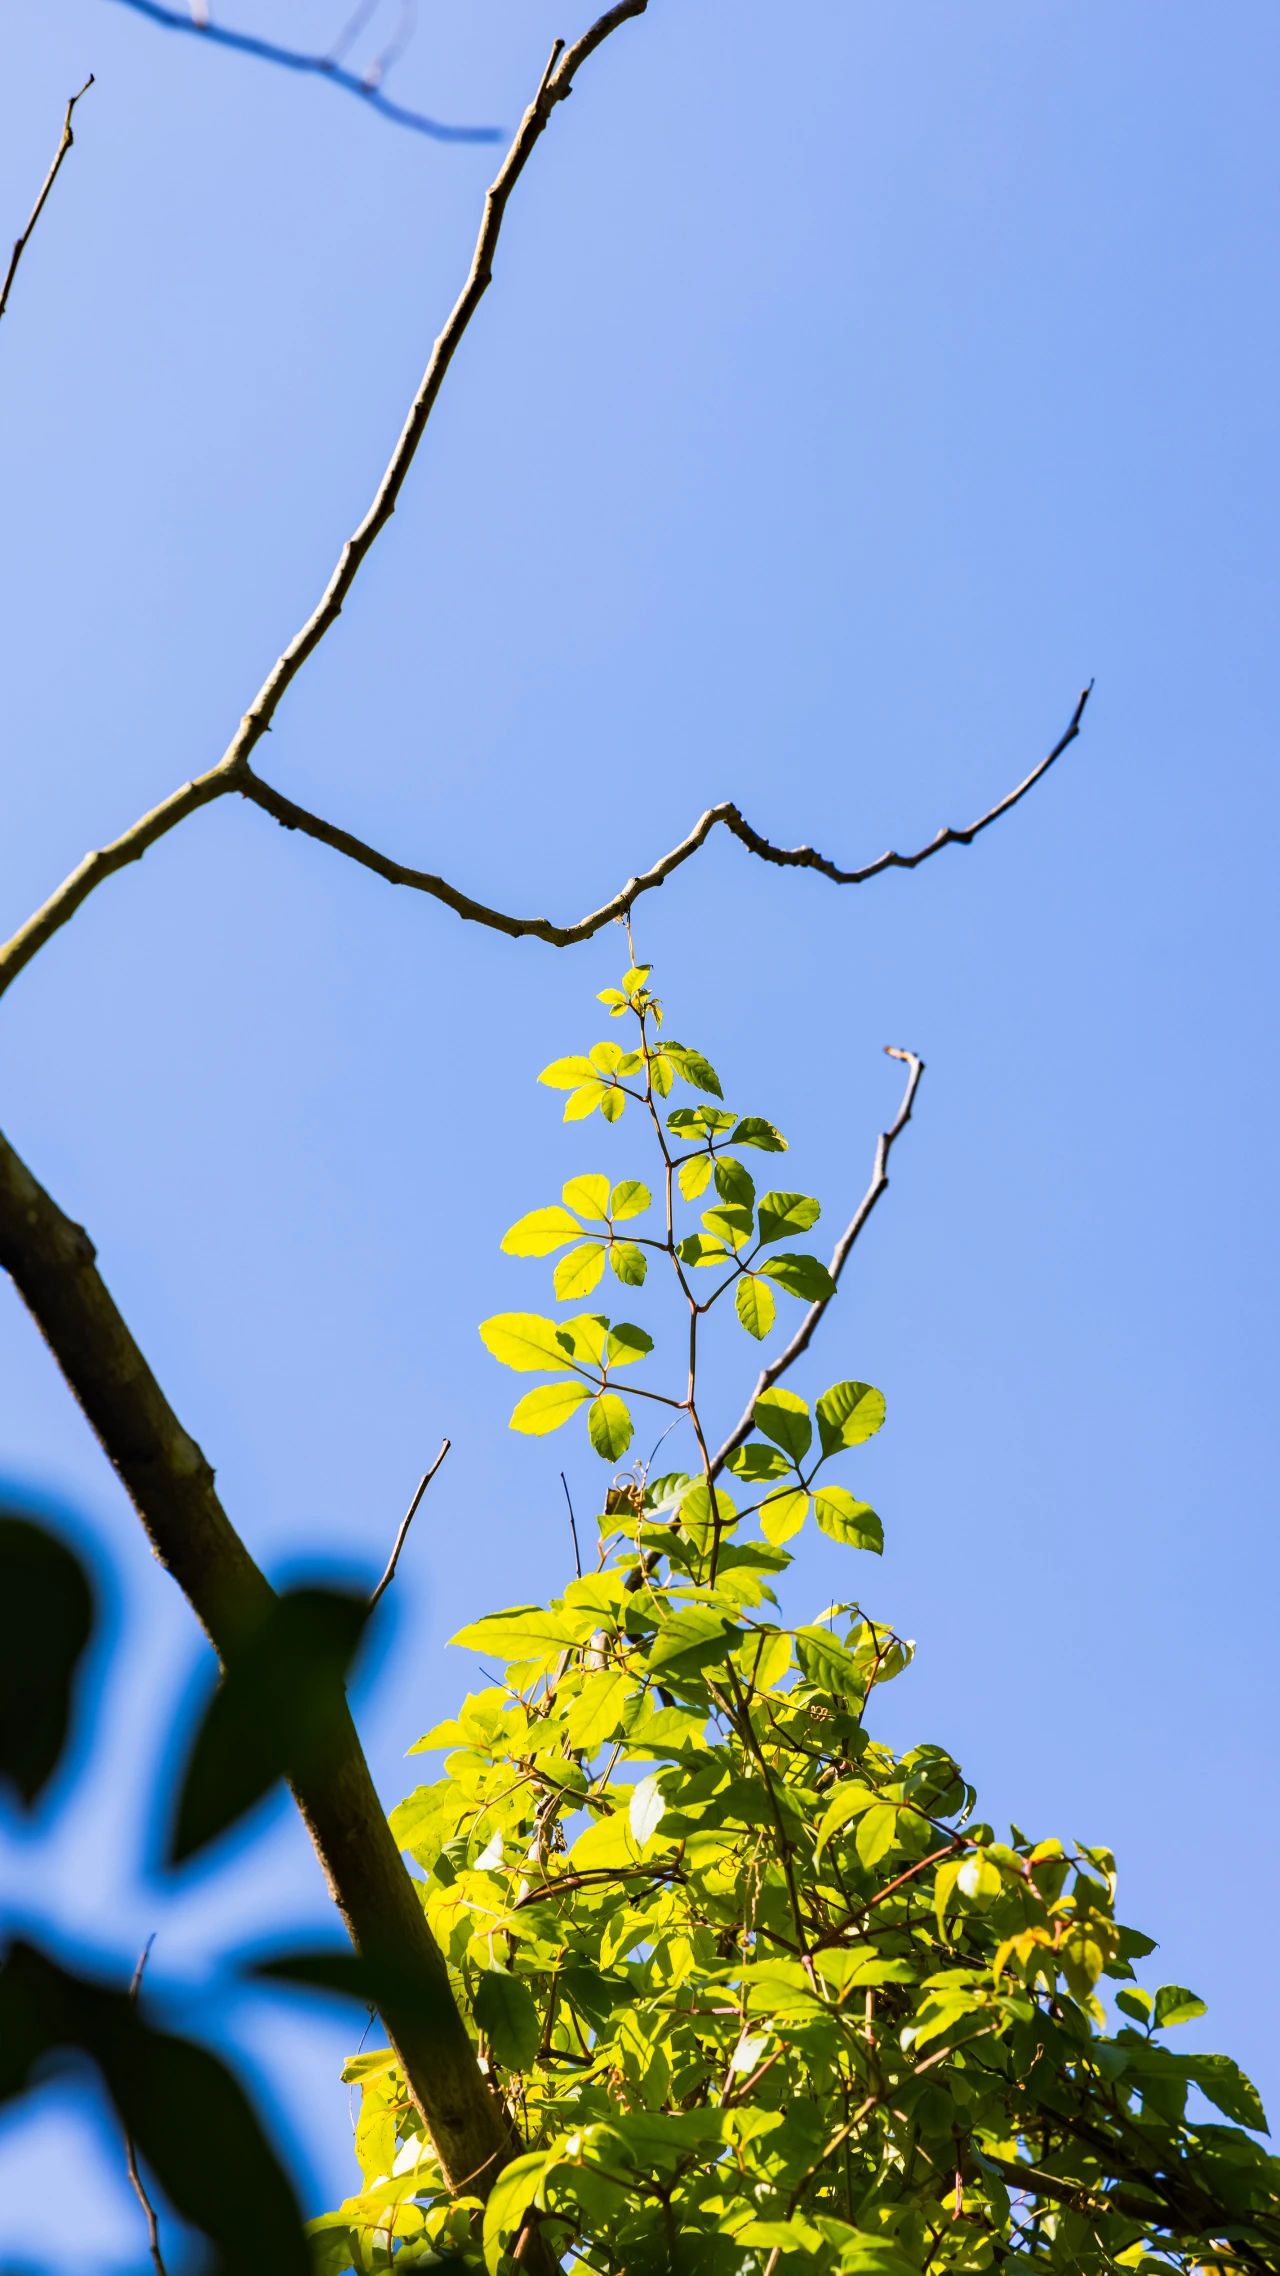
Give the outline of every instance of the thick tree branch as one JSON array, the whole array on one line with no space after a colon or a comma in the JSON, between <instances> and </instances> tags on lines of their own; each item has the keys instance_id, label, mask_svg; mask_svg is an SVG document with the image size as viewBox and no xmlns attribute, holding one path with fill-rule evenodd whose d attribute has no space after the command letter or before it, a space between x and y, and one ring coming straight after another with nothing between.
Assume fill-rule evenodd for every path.
<instances>
[{"instance_id":1,"label":"thick tree branch","mask_svg":"<svg viewBox=\"0 0 1280 2276\"><path fill-rule=\"evenodd\" d=\"M538 87L489 190L468 278L434 346L413 404L369 509L343 548L317 605L278 657L217 765L175 792L108 847L86 858L0 952L0 992L78 909L102 880L138 857L196 808L251 782L249 761L293 680L337 620L366 556L391 517L454 355L490 283L508 201L556 107L571 93L577 69L616 28L645 12L647 0L619 0L569 48L557 41Z\"/></svg>"},{"instance_id":2,"label":"thick tree branch","mask_svg":"<svg viewBox=\"0 0 1280 2276\"><path fill-rule=\"evenodd\" d=\"M838 1240L830 1261L830 1274L837 1285L852 1249L889 1182L888 1165L893 1146L912 1116L915 1098L924 1070L924 1062L912 1052L888 1046L885 1054L907 1065L908 1076L899 1109L892 1123L878 1138L871 1181L854 1214ZM809 1345L833 1297L828 1294L810 1306L799 1328L780 1355L761 1372L741 1419L716 1453L709 1470L712 1478L718 1475L731 1454L745 1441L751 1430L760 1397L784 1376Z\"/></svg>"},{"instance_id":3,"label":"thick tree branch","mask_svg":"<svg viewBox=\"0 0 1280 2276\"><path fill-rule=\"evenodd\" d=\"M210 1465L167 1401L99 1273L90 1239L63 1213L0 1134L0 1263L10 1274L142 1521L158 1558L179 1584L224 1664L249 1638L273 1600L273 1591L222 1507ZM353 1946L369 1963L386 2029L449 2180L483 2193L518 2145L507 2115L482 2078L467 2028L451 1993L446 1966L382 1810L346 1701L335 1700L324 1745L293 1782L294 1795Z\"/></svg>"},{"instance_id":4,"label":"thick tree branch","mask_svg":"<svg viewBox=\"0 0 1280 2276\"><path fill-rule=\"evenodd\" d=\"M376 80L369 80L342 65L335 55L310 54L252 34L230 30L185 10L160 4L160 0L123 0L123 4L162 28L195 35L208 43L276 65L294 72L318 77L366 102L371 109L389 121L436 140L455 143L488 143L499 139L499 129L483 126L450 125L390 100Z\"/></svg>"},{"instance_id":5,"label":"thick tree branch","mask_svg":"<svg viewBox=\"0 0 1280 2276\"><path fill-rule=\"evenodd\" d=\"M14 243L7 270L0 288L0 319L4 315L12 285L27 244L36 226L64 160L73 145L72 117L76 106L95 81L92 72L77 93L70 98L66 106L61 136L56 152L24 228Z\"/></svg>"}]
</instances>

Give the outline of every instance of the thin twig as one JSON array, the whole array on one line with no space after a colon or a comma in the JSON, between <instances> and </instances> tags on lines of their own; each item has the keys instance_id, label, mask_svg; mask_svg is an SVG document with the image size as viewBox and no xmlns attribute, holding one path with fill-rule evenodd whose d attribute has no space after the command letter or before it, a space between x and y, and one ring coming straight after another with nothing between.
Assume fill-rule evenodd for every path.
<instances>
[{"instance_id":1,"label":"thin twig","mask_svg":"<svg viewBox=\"0 0 1280 2276\"><path fill-rule=\"evenodd\" d=\"M87 856L0 952L0 993L106 878L136 859L192 811L233 790L246 792L253 780L249 761L293 680L337 620L365 558L390 519L458 347L492 279L494 260L509 199L556 106L570 95L578 68L616 28L646 12L647 0L620 0L569 47L557 40L537 88L489 190L467 280L431 352L413 404L368 511L343 548L317 605L278 657L217 764L178 789L110 845Z\"/></svg>"},{"instance_id":2,"label":"thin twig","mask_svg":"<svg viewBox=\"0 0 1280 2276\"><path fill-rule=\"evenodd\" d=\"M394 1578L399 1558L415 1516L428 1488L450 1449L451 1441L446 1436L434 1463L420 1480L407 1511L402 1521L386 1568L368 1602L371 1613Z\"/></svg>"},{"instance_id":3,"label":"thin twig","mask_svg":"<svg viewBox=\"0 0 1280 2276\"><path fill-rule=\"evenodd\" d=\"M477 922L513 938L536 937L558 948L578 944L628 913L639 896L658 887L698 851L716 826L722 824L752 853L773 865L813 870L839 885L861 885L891 868L913 869L950 844L967 845L1020 802L1078 736L1090 688L1079 699L1067 731L1017 786L966 828L942 827L922 846L906 854L890 850L859 868L846 869L808 845L787 848L772 844L746 820L735 803L727 800L705 810L687 836L648 870L631 878L607 901L577 921L562 925L549 919L511 915L480 902L436 874L406 866L293 801L255 773L231 785L284 826L306 834L392 883L422 892L441 901L464 920ZM4 959L0 956L0 981L3 985Z\"/></svg>"},{"instance_id":4,"label":"thin twig","mask_svg":"<svg viewBox=\"0 0 1280 2276\"><path fill-rule=\"evenodd\" d=\"M4 315L9 295L19 264L64 160L74 143L72 120L75 107L95 81L91 72L83 86L67 102L60 141L51 164L24 228L14 244L3 283L0 287L0 318Z\"/></svg>"},{"instance_id":5,"label":"thin twig","mask_svg":"<svg viewBox=\"0 0 1280 2276\"><path fill-rule=\"evenodd\" d=\"M562 1470L560 1474L567 1505L572 1538L577 1578L582 1578L582 1568L574 1510L565 1474Z\"/></svg>"},{"instance_id":6,"label":"thin twig","mask_svg":"<svg viewBox=\"0 0 1280 2276\"><path fill-rule=\"evenodd\" d=\"M321 54L293 49L259 36L213 24L206 9L196 13L161 4L161 0L122 0L122 4L164 29L192 34L213 45L279 66L299 74L321 78L364 101L382 118L436 140L451 143L491 143L500 139L501 130L491 126L452 125L392 101L382 91L380 85L343 66L337 53Z\"/></svg>"},{"instance_id":7,"label":"thin twig","mask_svg":"<svg viewBox=\"0 0 1280 2276\"><path fill-rule=\"evenodd\" d=\"M160 2245L157 2214L141 2176L132 2135L125 2130L126 2168L130 2182L144 2212L148 2231L150 2257L158 2276L168 2276ZM154 1932L147 1939L133 1972L128 1995L131 2004L136 2005L146 1966L155 1940Z\"/></svg>"},{"instance_id":8,"label":"thin twig","mask_svg":"<svg viewBox=\"0 0 1280 2276\"><path fill-rule=\"evenodd\" d=\"M889 1182L888 1163L895 1142L911 1118L917 1089L924 1071L924 1063L917 1055L896 1047L885 1047L887 1055L905 1064L910 1071L896 1118L878 1137L872 1179L856 1211L836 1244L828 1269L837 1285L852 1249ZM739 1423L719 1449L709 1469L712 1477L718 1474L731 1454L745 1441L753 1425L758 1402L806 1350L833 1296L824 1296L811 1305L789 1345L761 1373Z\"/></svg>"}]
</instances>

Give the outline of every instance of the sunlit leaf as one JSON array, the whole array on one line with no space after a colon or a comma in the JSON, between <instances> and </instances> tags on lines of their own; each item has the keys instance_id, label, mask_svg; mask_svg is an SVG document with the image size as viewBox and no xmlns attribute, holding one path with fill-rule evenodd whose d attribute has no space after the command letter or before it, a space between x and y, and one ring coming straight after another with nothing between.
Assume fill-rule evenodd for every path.
<instances>
[{"instance_id":1,"label":"sunlit leaf","mask_svg":"<svg viewBox=\"0 0 1280 2276\"><path fill-rule=\"evenodd\" d=\"M750 1482L775 1479L786 1474L791 1466L787 1456L779 1447L752 1440L738 1448L728 1459L728 1468L739 1477Z\"/></svg>"},{"instance_id":2,"label":"sunlit leaf","mask_svg":"<svg viewBox=\"0 0 1280 2276\"><path fill-rule=\"evenodd\" d=\"M796 1461L801 1460L809 1449L812 1439L812 1425L807 1404L799 1395L787 1389L775 1386L762 1394L755 1404L754 1425Z\"/></svg>"},{"instance_id":3,"label":"sunlit leaf","mask_svg":"<svg viewBox=\"0 0 1280 2276\"><path fill-rule=\"evenodd\" d=\"M498 2061L508 2068L520 2071L528 2069L537 2054L541 2033L539 2014L529 1986L519 1977L503 1969L490 1968L481 1975L473 2001L473 2010L478 2027L483 2031Z\"/></svg>"},{"instance_id":4,"label":"sunlit leaf","mask_svg":"<svg viewBox=\"0 0 1280 2276\"><path fill-rule=\"evenodd\" d=\"M594 1079L584 1083L572 1092L565 1105L563 1119L568 1122L584 1119L598 1109L603 1107L615 1095L608 1085Z\"/></svg>"},{"instance_id":5,"label":"sunlit leaf","mask_svg":"<svg viewBox=\"0 0 1280 2276\"><path fill-rule=\"evenodd\" d=\"M604 1242L592 1240L573 1248L557 1263L553 1273L553 1283L556 1296L564 1302L587 1296L598 1284L604 1270L607 1251Z\"/></svg>"},{"instance_id":6,"label":"sunlit leaf","mask_svg":"<svg viewBox=\"0 0 1280 2276\"><path fill-rule=\"evenodd\" d=\"M595 1070L590 1060L581 1056L571 1056L554 1061L544 1068L537 1079L541 1083L549 1087L570 1091L583 1083L594 1079Z\"/></svg>"},{"instance_id":7,"label":"sunlit leaf","mask_svg":"<svg viewBox=\"0 0 1280 2276\"><path fill-rule=\"evenodd\" d=\"M653 1339L645 1330L631 1323L616 1322L609 1328L604 1355L612 1368L633 1364L653 1350Z\"/></svg>"},{"instance_id":8,"label":"sunlit leaf","mask_svg":"<svg viewBox=\"0 0 1280 2276\"><path fill-rule=\"evenodd\" d=\"M704 1153L691 1156L681 1163L677 1173L681 1194L686 1201L695 1201L706 1189L712 1177L712 1156Z\"/></svg>"},{"instance_id":9,"label":"sunlit leaf","mask_svg":"<svg viewBox=\"0 0 1280 2276\"><path fill-rule=\"evenodd\" d=\"M633 1789L629 1807L629 1820L632 1833L641 1850L656 1831L665 1813L666 1806L656 1775L650 1774Z\"/></svg>"},{"instance_id":10,"label":"sunlit leaf","mask_svg":"<svg viewBox=\"0 0 1280 2276\"><path fill-rule=\"evenodd\" d=\"M883 1551L883 1527L875 1511L837 1485L814 1490L814 1517L819 1528L830 1537L847 1545L879 1553Z\"/></svg>"},{"instance_id":11,"label":"sunlit leaf","mask_svg":"<svg viewBox=\"0 0 1280 2276\"><path fill-rule=\"evenodd\" d=\"M517 1256L538 1257L547 1255L580 1236L581 1228L577 1220L568 1210L555 1206L529 1212L509 1228L501 1243L503 1252Z\"/></svg>"},{"instance_id":12,"label":"sunlit leaf","mask_svg":"<svg viewBox=\"0 0 1280 2276\"><path fill-rule=\"evenodd\" d=\"M617 1279L626 1286L642 1286L647 1276L648 1261L645 1251L632 1242L616 1242L610 1247L609 1256L610 1264Z\"/></svg>"},{"instance_id":13,"label":"sunlit leaf","mask_svg":"<svg viewBox=\"0 0 1280 2276\"><path fill-rule=\"evenodd\" d=\"M764 1502L759 1512L762 1531L770 1542L778 1546L794 1536L803 1526L809 1507L809 1495L803 1490L789 1489L769 1496Z\"/></svg>"},{"instance_id":14,"label":"sunlit leaf","mask_svg":"<svg viewBox=\"0 0 1280 2276\"><path fill-rule=\"evenodd\" d=\"M836 1284L827 1268L815 1257L805 1254L785 1252L763 1263L759 1269L789 1293L811 1303L826 1299L835 1294Z\"/></svg>"},{"instance_id":15,"label":"sunlit leaf","mask_svg":"<svg viewBox=\"0 0 1280 2276\"><path fill-rule=\"evenodd\" d=\"M608 1215L610 1182L603 1174L587 1173L570 1179L562 1188L562 1197L567 1207L589 1222L601 1221Z\"/></svg>"},{"instance_id":16,"label":"sunlit leaf","mask_svg":"<svg viewBox=\"0 0 1280 2276\"><path fill-rule=\"evenodd\" d=\"M664 1045L665 1054L685 1081L692 1086L718 1098L723 1096L721 1083L715 1070L700 1052L667 1039Z\"/></svg>"},{"instance_id":17,"label":"sunlit leaf","mask_svg":"<svg viewBox=\"0 0 1280 2276\"><path fill-rule=\"evenodd\" d=\"M761 1118L752 1116L740 1119L731 1131L731 1143L746 1145L761 1150L773 1152L787 1150L788 1143L775 1126Z\"/></svg>"},{"instance_id":18,"label":"sunlit leaf","mask_svg":"<svg viewBox=\"0 0 1280 2276\"><path fill-rule=\"evenodd\" d=\"M601 1457L615 1463L625 1451L633 1435L633 1425L631 1415L625 1403L613 1393L605 1393L593 1400L588 1417L588 1430L592 1445Z\"/></svg>"},{"instance_id":19,"label":"sunlit leaf","mask_svg":"<svg viewBox=\"0 0 1280 2276\"><path fill-rule=\"evenodd\" d=\"M819 1220L821 1212L819 1202L812 1197L795 1193L770 1191L761 1198L758 1207L759 1237L762 1243L769 1244L779 1239L806 1231Z\"/></svg>"},{"instance_id":20,"label":"sunlit leaf","mask_svg":"<svg viewBox=\"0 0 1280 2276\"><path fill-rule=\"evenodd\" d=\"M512 1413L509 1427L524 1434L545 1435L561 1427L591 1394L589 1385L579 1379L568 1378L535 1387L521 1398Z\"/></svg>"},{"instance_id":21,"label":"sunlit leaf","mask_svg":"<svg viewBox=\"0 0 1280 2276\"><path fill-rule=\"evenodd\" d=\"M609 1202L609 1214L615 1222L623 1221L648 1210L651 1206L652 1196L647 1186L638 1180L623 1180L613 1186Z\"/></svg>"},{"instance_id":22,"label":"sunlit leaf","mask_svg":"<svg viewBox=\"0 0 1280 2276\"><path fill-rule=\"evenodd\" d=\"M548 1367L564 1369L570 1350L555 1322L537 1315L508 1313L493 1316L480 1324L479 1333L488 1350L502 1363L518 1371L545 1371Z\"/></svg>"},{"instance_id":23,"label":"sunlit leaf","mask_svg":"<svg viewBox=\"0 0 1280 2276\"><path fill-rule=\"evenodd\" d=\"M840 1449L854 1446L867 1440L879 1430L885 1418L884 1394L868 1384L856 1381L844 1381L831 1386L817 1402L816 1413L823 1455L832 1455Z\"/></svg>"},{"instance_id":24,"label":"sunlit leaf","mask_svg":"<svg viewBox=\"0 0 1280 2276\"><path fill-rule=\"evenodd\" d=\"M775 1316L775 1302L771 1288L765 1280L754 1274L744 1274L737 1282L735 1290L735 1304L738 1317L743 1327L756 1339L761 1340L767 1336L773 1327Z\"/></svg>"}]
</instances>

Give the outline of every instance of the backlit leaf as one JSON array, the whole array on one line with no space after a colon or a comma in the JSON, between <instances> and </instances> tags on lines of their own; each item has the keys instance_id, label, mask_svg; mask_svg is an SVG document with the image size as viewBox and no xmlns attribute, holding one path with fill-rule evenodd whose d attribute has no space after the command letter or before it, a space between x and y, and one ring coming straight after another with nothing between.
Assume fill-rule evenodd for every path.
<instances>
[{"instance_id":1,"label":"backlit leaf","mask_svg":"<svg viewBox=\"0 0 1280 2276\"><path fill-rule=\"evenodd\" d=\"M569 1179L562 1189L562 1196L566 1206L588 1221L601 1221L607 1216L609 1203L610 1183L605 1175L588 1173Z\"/></svg>"},{"instance_id":2,"label":"backlit leaf","mask_svg":"<svg viewBox=\"0 0 1280 2276\"><path fill-rule=\"evenodd\" d=\"M789 1293L810 1303L830 1298L835 1292L836 1284L827 1268L815 1257L806 1254L785 1252L763 1263L759 1269Z\"/></svg>"},{"instance_id":3,"label":"backlit leaf","mask_svg":"<svg viewBox=\"0 0 1280 2276\"><path fill-rule=\"evenodd\" d=\"M592 1240L571 1249L555 1266L553 1276L554 1293L562 1301L576 1300L589 1294L597 1285L604 1271L607 1249L603 1242Z\"/></svg>"},{"instance_id":4,"label":"backlit leaf","mask_svg":"<svg viewBox=\"0 0 1280 2276\"><path fill-rule=\"evenodd\" d=\"M541 1084L558 1089L571 1090L595 1077L595 1069L589 1060L581 1056L572 1056L556 1060L543 1069L537 1079Z\"/></svg>"},{"instance_id":5,"label":"backlit leaf","mask_svg":"<svg viewBox=\"0 0 1280 2276\"><path fill-rule=\"evenodd\" d=\"M592 1445L601 1457L615 1463L630 1444L633 1433L632 1417L625 1403L613 1393L606 1393L594 1399L588 1417L588 1430Z\"/></svg>"},{"instance_id":6,"label":"backlit leaf","mask_svg":"<svg viewBox=\"0 0 1280 2276\"><path fill-rule=\"evenodd\" d=\"M816 1410L821 1446L825 1456L861 1443L879 1431L885 1417L884 1394L868 1384L857 1381L843 1381L830 1387L817 1402Z\"/></svg>"},{"instance_id":7,"label":"backlit leaf","mask_svg":"<svg viewBox=\"0 0 1280 2276\"><path fill-rule=\"evenodd\" d=\"M479 1333L488 1350L502 1363L518 1371L544 1371L550 1368L564 1369L569 1359L569 1347L560 1340L562 1332L553 1321L536 1315L508 1313L493 1316L480 1324Z\"/></svg>"},{"instance_id":8,"label":"backlit leaf","mask_svg":"<svg viewBox=\"0 0 1280 2276\"><path fill-rule=\"evenodd\" d=\"M758 1207L759 1237L762 1243L768 1244L782 1238L806 1231L819 1220L821 1212L819 1202L812 1197L795 1193L770 1191L761 1198Z\"/></svg>"},{"instance_id":9,"label":"backlit leaf","mask_svg":"<svg viewBox=\"0 0 1280 2276\"><path fill-rule=\"evenodd\" d=\"M775 1317L775 1302L772 1291L767 1282L755 1274L745 1274L736 1281L735 1304L739 1320L748 1333L762 1341L772 1329Z\"/></svg>"},{"instance_id":10,"label":"backlit leaf","mask_svg":"<svg viewBox=\"0 0 1280 2276\"><path fill-rule=\"evenodd\" d=\"M480 1977L473 2003L474 2018L488 2040L498 2061L508 2068L520 2071L528 2069L536 2057L542 2029L537 2008L528 1984L506 1970L488 1969Z\"/></svg>"},{"instance_id":11,"label":"backlit leaf","mask_svg":"<svg viewBox=\"0 0 1280 2276\"><path fill-rule=\"evenodd\" d=\"M744 1145L771 1152L787 1150L788 1143L779 1131L768 1121L758 1117L745 1117L738 1121L731 1133L731 1143Z\"/></svg>"},{"instance_id":12,"label":"backlit leaf","mask_svg":"<svg viewBox=\"0 0 1280 2276\"><path fill-rule=\"evenodd\" d=\"M759 1513L761 1527L767 1539L775 1545L780 1545L795 1535L802 1527L809 1508L809 1495L801 1490L792 1489L770 1496L762 1505Z\"/></svg>"},{"instance_id":13,"label":"backlit leaf","mask_svg":"<svg viewBox=\"0 0 1280 2276\"><path fill-rule=\"evenodd\" d=\"M569 1378L537 1386L520 1399L512 1413L509 1427L518 1432L531 1435L545 1435L561 1427L590 1395L590 1386L578 1379Z\"/></svg>"},{"instance_id":14,"label":"backlit leaf","mask_svg":"<svg viewBox=\"0 0 1280 2276\"><path fill-rule=\"evenodd\" d=\"M838 1486L830 1486L814 1491L814 1517L819 1528L830 1537L847 1545L879 1553L883 1551L883 1527L875 1511Z\"/></svg>"},{"instance_id":15,"label":"backlit leaf","mask_svg":"<svg viewBox=\"0 0 1280 2276\"><path fill-rule=\"evenodd\" d=\"M647 1277L648 1261L645 1251L633 1242L614 1242L609 1251L609 1260L616 1278L626 1286L641 1286Z\"/></svg>"},{"instance_id":16,"label":"backlit leaf","mask_svg":"<svg viewBox=\"0 0 1280 2276\"><path fill-rule=\"evenodd\" d=\"M652 1196L647 1186L639 1180L623 1180L613 1186L609 1202L609 1213L615 1222L623 1221L648 1210L652 1202Z\"/></svg>"},{"instance_id":17,"label":"backlit leaf","mask_svg":"<svg viewBox=\"0 0 1280 2276\"><path fill-rule=\"evenodd\" d=\"M712 1157L705 1153L691 1156L680 1164L677 1174L681 1194L688 1202L697 1199L706 1189L712 1177Z\"/></svg>"},{"instance_id":18,"label":"backlit leaf","mask_svg":"<svg viewBox=\"0 0 1280 2276\"><path fill-rule=\"evenodd\" d=\"M632 1833L641 1850L656 1831L665 1813L666 1805L655 1774L651 1774L634 1787L629 1806L629 1820Z\"/></svg>"},{"instance_id":19,"label":"backlit leaf","mask_svg":"<svg viewBox=\"0 0 1280 2276\"><path fill-rule=\"evenodd\" d=\"M509 1228L501 1243L503 1252L517 1256L538 1257L547 1255L580 1236L581 1228L577 1220L568 1210L554 1206L529 1212Z\"/></svg>"},{"instance_id":20,"label":"backlit leaf","mask_svg":"<svg viewBox=\"0 0 1280 2276\"><path fill-rule=\"evenodd\" d=\"M668 1040L664 1045L665 1054L685 1081L692 1086L718 1098L723 1096L721 1083L714 1069L702 1054L696 1050Z\"/></svg>"},{"instance_id":21,"label":"backlit leaf","mask_svg":"<svg viewBox=\"0 0 1280 2276\"><path fill-rule=\"evenodd\" d=\"M754 1425L796 1461L803 1459L812 1442L812 1425L807 1404L799 1395L787 1389L775 1387L764 1392L755 1404Z\"/></svg>"}]
</instances>

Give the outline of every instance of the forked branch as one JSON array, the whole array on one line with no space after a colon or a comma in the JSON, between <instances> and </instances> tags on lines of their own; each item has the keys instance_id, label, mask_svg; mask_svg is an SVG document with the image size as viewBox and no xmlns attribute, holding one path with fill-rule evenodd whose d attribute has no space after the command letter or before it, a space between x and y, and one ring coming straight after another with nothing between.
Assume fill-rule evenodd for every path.
<instances>
[{"instance_id":1,"label":"forked branch","mask_svg":"<svg viewBox=\"0 0 1280 2276\"><path fill-rule=\"evenodd\" d=\"M877 1139L872 1178L860 1203L837 1242L828 1267L837 1286L853 1248L889 1182L888 1165L893 1146L911 1118L925 1063L915 1053L895 1047L886 1047L886 1054L908 1066L908 1077L896 1117ZM738 1424L722 1444L710 1465L709 1475L713 1480L751 1432L759 1399L788 1372L808 1347L835 1292L814 1302L784 1350L762 1371Z\"/></svg>"},{"instance_id":2,"label":"forked branch","mask_svg":"<svg viewBox=\"0 0 1280 2276\"><path fill-rule=\"evenodd\" d=\"M107 847L88 855L0 952L0 993L105 879L138 858L188 814L230 791L248 789L252 753L269 728L286 690L338 618L362 564L393 513L455 353L489 285L508 201L557 105L570 95L579 66L622 24L645 13L648 0L618 0L574 44L555 43L536 92L486 196L482 220L466 282L433 347L414 401L368 511L344 546L316 606L278 657L217 764L180 788Z\"/></svg>"},{"instance_id":3,"label":"forked branch","mask_svg":"<svg viewBox=\"0 0 1280 2276\"><path fill-rule=\"evenodd\" d=\"M75 107L95 81L92 72L81 88L67 102L60 140L53 159L24 228L14 244L3 282L0 286L0 319L4 315L12 285L27 244L34 231L61 167L74 142L72 120Z\"/></svg>"}]
</instances>

